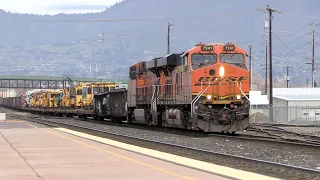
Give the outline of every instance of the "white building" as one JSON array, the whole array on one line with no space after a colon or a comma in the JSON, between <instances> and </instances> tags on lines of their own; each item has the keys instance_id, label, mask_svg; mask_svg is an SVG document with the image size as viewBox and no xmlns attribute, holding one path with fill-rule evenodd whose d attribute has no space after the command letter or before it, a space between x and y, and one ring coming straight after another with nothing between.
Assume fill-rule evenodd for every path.
<instances>
[{"instance_id":1,"label":"white building","mask_svg":"<svg viewBox=\"0 0 320 180\"><path fill-rule=\"evenodd\" d=\"M320 120L320 88L273 88L273 107L271 108L267 105L269 102L265 100L266 95L260 95L260 98L258 98L258 93L252 95L250 99L251 103L251 122L269 122L269 115L270 109L274 110L273 111L273 117L274 122L281 123L286 123L292 121L298 122L307 121L311 122L312 121Z\"/></svg>"},{"instance_id":2,"label":"white building","mask_svg":"<svg viewBox=\"0 0 320 180\"><path fill-rule=\"evenodd\" d=\"M274 91L273 103L274 107L274 114L277 118L283 122L296 121L313 121L320 120L320 88L275 88Z\"/></svg>"}]
</instances>

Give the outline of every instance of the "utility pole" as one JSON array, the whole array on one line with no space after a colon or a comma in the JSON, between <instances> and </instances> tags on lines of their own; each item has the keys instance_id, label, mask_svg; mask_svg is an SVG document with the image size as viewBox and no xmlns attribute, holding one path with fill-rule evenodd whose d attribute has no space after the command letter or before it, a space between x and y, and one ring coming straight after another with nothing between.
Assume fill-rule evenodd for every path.
<instances>
[{"instance_id":1,"label":"utility pole","mask_svg":"<svg viewBox=\"0 0 320 180\"><path fill-rule=\"evenodd\" d=\"M250 67L249 65L250 70L249 72L250 74L249 73L250 78L250 82L249 91L253 90L252 89L252 45L249 45L249 59Z\"/></svg>"},{"instance_id":2,"label":"utility pole","mask_svg":"<svg viewBox=\"0 0 320 180\"><path fill-rule=\"evenodd\" d=\"M173 25L168 22L168 28L167 32L168 30L167 34L168 32L167 37L167 54L170 54L170 27L173 26Z\"/></svg>"},{"instance_id":3,"label":"utility pole","mask_svg":"<svg viewBox=\"0 0 320 180\"><path fill-rule=\"evenodd\" d=\"M105 37L103 32L101 35L100 33L100 42L102 42L102 64L101 71L101 75L103 75L104 69L104 65L103 67L104 63L105 58L104 60L105 54L104 41Z\"/></svg>"},{"instance_id":4,"label":"utility pole","mask_svg":"<svg viewBox=\"0 0 320 180\"><path fill-rule=\"evenodd\" d=\"M265 54L266 57L265 62L265 95L269 94L267 93L268 85L268 36L267 29L269 25L268 26L268 21L265 21L265 29L266 35Z\"/></svg>"},{"instance_id":5,"label":"utility pole","mask_svg":"<svg viewBox=\"0 0 320 180\"><path fill-rule=\"evenodd\" d=\"M305 63L307 64L311 64L312 66L312 71L311 69L312 76L312 80L311 85L313 89L315 86L315 63L316 65L315 60L315 26L318 24L314 23L310 24L313 26L312 31L312 54L311 61L312 59L311 63ZM306 58L309 59L311 58Z\"/></svg>"},{"instance_id":6,"label":"utility pole","mask_svg":"<svg viewBox=\"0 0 320 180\"><path fill-rule=\"evenodd\" d=\"M314 64L315 66L314 62L315 58L314 60L315 50L314 52L315 48L315 25L317 24L313 23L312 26L313 24L312 33L312 86L314 89L314 83L315 79L314 78L314 71L315 69Z\"/></svg>"},{"instance_id":7,"label":"utility pole","mask_svg":"<svg viewBox=\"0 0 320 180\"><path fill-rule=\"evenodd\" d=\"M265 69L265 77L266 75L265 82L265 88L264 86L265 90L264 88L265 92L265 95L269 94L268 93L268 74L267 73L269 68L267 66L263 68L260 69Z\"/></svg>"},{"instance_id":8,"label":"utility pole","mask_svg":"<svg viewBox=\"0 0 320 180\"><path fill-rule=\"evenodd\" d=\"M279 13L281 11L271 8L268 4L267 7L266 6L265 11L267 11L269 15L269 61L270 59L269 64L270 72L269 70L270 76L269 78L270 82L269 97L270 115L270 121L273 122L273 89L273 85L272 68L272 14L273 12L277 12Z\"/></svg>"},{"instance_id":9,"label":"utility pole","mask_svg":"<svg viewBox=\"0 0 320 180\"><path fill-rule=\"evenodd\" d=\"M286 68L285 66L286 70L286 79L287 83L286 87L289 88L289 83L290 79L289 74L289 68L294 68L292 67L287 66Z\"/></svg>"}]
</instances>

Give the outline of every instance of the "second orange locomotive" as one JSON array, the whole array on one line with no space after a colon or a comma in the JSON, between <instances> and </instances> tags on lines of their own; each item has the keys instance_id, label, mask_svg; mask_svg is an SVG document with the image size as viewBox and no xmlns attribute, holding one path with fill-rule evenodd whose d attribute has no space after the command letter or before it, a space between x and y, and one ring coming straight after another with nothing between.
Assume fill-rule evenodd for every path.
<instances>
[{"instance_id":1,"label":"second orange locomotive","mask_svg":"<svg viewBox=\"0 0 320 180\"><path fill-rule=\"evenodd\" d=\"M201 44L201 43L184 53L178 54L170 54L165 57L157 58L150 61L146 61L140 62L130 67L129 77L127 109L128 119L129 123L142 123L150 125L157 125L165 127L170 127L199 130L206 132L234 132L246 129L249 125L249 111L250 103L248 98L249 94L249 72L246 62L246 51L233 44Z\"/></svg>"}]
</instances>

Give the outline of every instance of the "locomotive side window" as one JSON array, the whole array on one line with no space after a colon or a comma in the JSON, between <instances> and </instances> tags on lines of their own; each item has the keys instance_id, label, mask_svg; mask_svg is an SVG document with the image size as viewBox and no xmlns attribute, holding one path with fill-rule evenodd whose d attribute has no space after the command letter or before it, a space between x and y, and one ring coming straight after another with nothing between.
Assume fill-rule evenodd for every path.
<instances>
[{"instance_id":1,"label":"locomotive side window","mask_svg":"<svg viewBox=\"0 0 320 180\"><path fill-rule=\"evenodd\" d=\"M220 57L220 61L223 63L237 63L241 64L244 63L244 55L242 54L232 54L228 53L230 54L221 54Z\"/></svg>"},{"instance_id":2,"label":"locomotive side window","mask_svg":"<svg viewBox=\"0 0 320 180\"><path fill-rule=\"evenodd\" d=\"M212 65L216 63L217 61L217 55L215 54L204 54L200 53L198 54L193 54L191 58L192 63L192 67L194 70L197 69Z\"/></svg>"},{"instance_id":3,"label":"locomotive side window","mask_svg":"<svg viewBox=\"0 0 320 180\"><path fill-rule=\"evenodd\" d=\"M92 88L91 87L87 89L87 93L90 94L92 94Z\"/></svg>"}]
</instances>

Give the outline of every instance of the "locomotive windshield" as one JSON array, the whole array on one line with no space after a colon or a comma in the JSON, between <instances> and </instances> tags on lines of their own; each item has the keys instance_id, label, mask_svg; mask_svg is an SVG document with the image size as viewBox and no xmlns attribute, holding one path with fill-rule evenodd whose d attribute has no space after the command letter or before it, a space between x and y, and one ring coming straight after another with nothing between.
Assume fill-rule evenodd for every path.
<instances>
[{"instance_id":1,"label":"locomotive windshield","mask_svg":"<svg viewBox=\"0 0 320 180\"><path fill-rule=\"evenodd\" d=\"M244 55L242 54L233 54L227 53L229 54L224 53L222 54L220 54L220 61L223 63L238 63L243 64L244 62Z\"/></svg>"},{"instance_id":2,"label":"locomotive windshield","mask_svg":"<svg viewBox=\"0 0 320 180\"><path fill-rule=\"evenodd\" d=\"M215 54L207 54L199 53L197 54L193 54L191 58L192 58L192 67L194 70L197 69L212 65L216 63L217 61L217 55Z\"/></svg>"}]
</instances>

